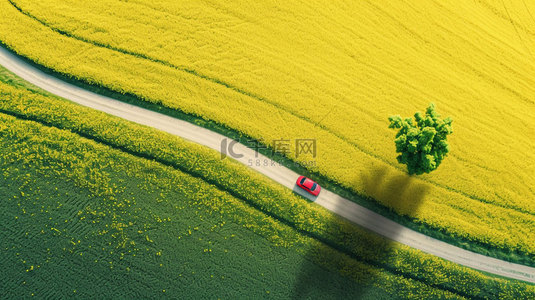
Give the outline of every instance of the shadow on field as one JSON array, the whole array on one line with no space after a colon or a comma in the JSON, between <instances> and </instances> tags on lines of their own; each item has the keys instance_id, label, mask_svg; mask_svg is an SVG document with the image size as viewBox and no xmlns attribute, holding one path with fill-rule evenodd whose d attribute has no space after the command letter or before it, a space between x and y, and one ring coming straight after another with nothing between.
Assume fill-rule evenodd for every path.
<instances>
[{"instance_id":1,"label":"shadow on field","mask_svg":"<svg viewBox=\"0 0 535 300\"><path fill-rule=\"evenodd\" d=\"M306 255L307 261L300 266L299 278L295 282L293 293L293 299L318 299L319 290L333 290L332 299L374 299L397 298L396 294L387 294L381 289L377 287L383 285L377 267L382 267L394 272L389 266L389 261L394 258L392 250L393 243L391 239L383 238L378 242L369 236L368 231L346 229L354 226L340 226L338 221L340 217L333 215L328 224L324 224L324 235L327 240L308 250ZM395 208L403 214L413 215L422 203L429 187L417 182L413 176L392 171L386 167L372 168L366 173L361 175L365 193L375 199L387 199L390 206ZM371 225L384 225L386 223L378 221L376 215L366 215L364 222ZM346 280L333 281L333 272L346 274ZM389 227L389 236L394 237L400 234L400 229ZM322 272L318 273L318 268L313 268L320 263ZM370 235L377 236L376 232ZM335 208L334 212L338 213Z\"/></svg>"}]
</instances>

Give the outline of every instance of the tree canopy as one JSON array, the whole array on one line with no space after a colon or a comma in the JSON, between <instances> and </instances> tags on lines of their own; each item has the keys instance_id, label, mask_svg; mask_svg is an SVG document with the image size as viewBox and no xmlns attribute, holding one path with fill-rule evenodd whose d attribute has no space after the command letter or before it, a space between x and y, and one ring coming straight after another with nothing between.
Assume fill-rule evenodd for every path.
<instances>
[{"instance_id":1,"label":"tree canopy","mask_svg":"<svg viewBox=\"0 0 535 300\"><path fill-rule=\"evenodd\" d=\"M440 119L440 115L436 111L435 106L432 102L425 112L425 116L418 112L414 114L415 124L410 117L404 119L398 115L389 117L390 124L388 128L399 129L395 139L396 152L400 153L397 157L398 162L407 165L409 174L418 174L429 173L437 168L450 150L447 140L447 136L452 133L451 118Z\"/></svg>"}]
</instances>

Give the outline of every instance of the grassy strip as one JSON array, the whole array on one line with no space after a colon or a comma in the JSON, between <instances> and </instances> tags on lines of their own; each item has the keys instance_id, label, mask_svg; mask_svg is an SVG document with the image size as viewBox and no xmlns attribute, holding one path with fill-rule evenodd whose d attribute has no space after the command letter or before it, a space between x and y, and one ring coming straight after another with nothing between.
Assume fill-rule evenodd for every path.
<instances>
[{"instance_id":1,"label":"grassy strip","mask_svg":"<svg viewBox=\"0 0 535 300\"><path fill-rule=\"evenodd\" d=\"M185 142L178 138L141 126L135 125L107 115L51 98L11 89L12 101L3 101L1 107L6 110L77 132L105 141L109 144L173 166L181 166L187 172L210 182L217 182L221 189L229 191L241 198L253 201L255 206L265 212L289 223L295 228L336 246L337 249L374 263L397 273L420 280L429 284L459 293L473 296L479 296L480 291L474 294L473 286L484 287L484 296L492 298L499 291L507 291L511 293L520 286L522 290L532 288L517 282L510 282L487 277L479 273L422 253L404 246L394 245L383 239L359 229L349 223L339 219L335 219L326 211L310 205L287 190L275 184L270 180L253 172L242 165L228 160L221 161L217 153L196 145ZM470 286L459 283L470 282ZM389 253L385 257L382 253Z\"/></svg>"},{"instance_id":2,"label":"grassy strip","mask_svg":"<svg viewBox=\"0 0 535 300\"><path fill-rule=\"evenodd\" d=\"M135 95L127 93L119 93L100 85L91 84L82 78L74 78L67 74L63 74L36 63L29 59L19 55L3 45L12 53L31 65L46 73L64 81L93 92L102 95L164 114L176 118L181 119L239 141L250 148L254 149L290 169L298 173L314 179L323 187L356 203L374 211L400 224L431 237L435 238L464 249L503 260L535 267L535 261L534 256L515 249L494 247L476 240L472 240L464 236L459 236L441 227L423 223L417 219L404 215L400 215L378 202L374 199L357 193L344 187L338 183L321 174L303 166L299 163L275 151L268 145L242 133L212 120L208 120L193 114L188 114L182 111L144 100ZM0 77L4 82L15 83L20 87L35 88L13 75L0 66Z\"/></svg>"}]
</instances>

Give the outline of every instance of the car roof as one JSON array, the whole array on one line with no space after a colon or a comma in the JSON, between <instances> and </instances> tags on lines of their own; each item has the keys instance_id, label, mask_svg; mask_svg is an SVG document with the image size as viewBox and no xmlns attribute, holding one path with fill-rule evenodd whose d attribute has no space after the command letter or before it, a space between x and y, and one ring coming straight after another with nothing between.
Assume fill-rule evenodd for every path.
<instances>
[{"instance_id":1,"label":"car roof","mask_svg":"<svg viewBox=\"0 0 535 300\"><path fill-rule=\"evenodd\" d=\"M308 178L306 178L305 182L302 184L309 188L313 187L312 186L315 182L312 180Z\"/></svg>"}]
</instances>

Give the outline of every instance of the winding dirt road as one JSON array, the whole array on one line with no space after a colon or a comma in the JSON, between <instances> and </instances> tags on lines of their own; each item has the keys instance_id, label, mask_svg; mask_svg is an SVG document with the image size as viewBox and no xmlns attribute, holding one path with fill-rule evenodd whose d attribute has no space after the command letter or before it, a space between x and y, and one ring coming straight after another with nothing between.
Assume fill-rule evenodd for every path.
<instances>
[{"instance_id":1,"label":"winding dirt road","mask_svg":"<svg viewBox=\"0 0 535 300\"><path fill-rule=\"evenodd\" d=\"M482 255L456 247L407 228L325 189L321 193L319 197L315 198L296 187L295 182L299 174L272 161L268 158L241 144L235 142L233 149L235 153L244 154L235 160L261 173L321 206L363 227L395 241L459 264L479 270L506 277L535 283L535 268L511 263ZM114 99L96 94L60 80L37 69L0 46L0 64L23 79L53 94L85 106L137 123L149 126L183 138L221 152L221 145L225 139L228 146L233 141L222 135L184 121L136 106L124 103Z\"/></svg>"}]
</instances>

